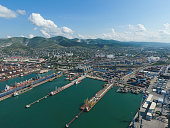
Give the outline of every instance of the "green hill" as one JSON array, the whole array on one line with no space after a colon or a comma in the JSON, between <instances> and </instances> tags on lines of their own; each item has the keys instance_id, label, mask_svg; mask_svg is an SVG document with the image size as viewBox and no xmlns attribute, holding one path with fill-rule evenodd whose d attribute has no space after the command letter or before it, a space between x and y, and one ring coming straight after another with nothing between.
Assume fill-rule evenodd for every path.
<instances>
[{"instance_id":1,"label":"green hill","mask_svg":"<svg viewBox=\"0 0 170 128\"><path fill-rule=\"evenodd\" d=\"M19 47L24 50L26 48L59 48L70 47L74 47L78 46L80 47L97 48L95 47L102 48L121 47L170 47L170 44L168 43L163 43L145 42L122 42L114 40L95 39L79 39L77 38L73 39L69 39L65 37L61 36L57 36L50 38L38 37L30 38L32 39L21 37L16 37L5 39L0 39L0 45L10 49L14 48ZM10 44L13 47L9 47Z\"/></svg>"}]
</instances>

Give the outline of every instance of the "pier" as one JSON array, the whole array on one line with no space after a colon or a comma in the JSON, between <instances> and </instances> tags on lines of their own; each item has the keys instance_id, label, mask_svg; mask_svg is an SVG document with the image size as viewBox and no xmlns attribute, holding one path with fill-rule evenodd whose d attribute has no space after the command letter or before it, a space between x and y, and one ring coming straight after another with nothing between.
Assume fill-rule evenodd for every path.
<instances>
[{"instance_id":1,"label":"pier","mask_svg":"<svg viewBox=\"0 0 170 128\"><path fill-rule=\"evenodd\" d=\"M84 76L82 76L78 78L75 80L74 80L70 83L62 87L58 90L53 91L49 94L51 95L54 95L70 87L75 84L76 81L78 81L82 80L86 78L85 74Z\"/></svg>"},{"instance_id":2,"label":"pier","mask_svg":"<svg viewBox=\"0 0 170 128\"><path fill-rule=\"evenodd\" d=\"M87 112L91 110L103 96L113 87L113 84L109 84L106 86L101 90L96 93L94 97L93 97L89 100L88 101L88 102L84 104L84 105L79 108L82 110L86 110Z\"/></svg>"},{"instance_id":3,"label":"pier","mask_svg":"<svg viewBox=\"0 0 170 128\"><path fill-rule=\"evenodd\" d=\"M91 110L103 96L113 87L113 84L108 84L108 85L103 88L103 89L96 93L94 97L93 96L90 100L86 101L88 102L86 103L81 107L80 106L81 112L76 116L67 124L66 125L65 127L68 128L72 122L73 123L83 112L83 111L87 111L87 112Z\"/></svg>"},{"instance_id":4,"label":"pier","mask_svg":"<svg viewBox=\"0 0 170 128\"><path fill-rule=\"evenodd\" d=\"M50 95L47 95L43 97L27 105L26 104L26 108L32 107L30 106L32 105L39 102L44 99L45 99Z\"/></svg>"},{"instance_id":5,"label":"pier","mask_svg":"<svg viewBox=\"0 0 170 128\"><path fill-rule=\"evenodd\" d=\"M134 119L130 122L129 127L130 128L134 127L134 122L138 117L139 113L139 109L133 118Z\"/></svg>"},{"instance_id":6,"label":"pier","mask_svg":"<svg viewBox=\"0 0 170 128\"><path fill-rule=\"evenodd\" d=\"M45 99L49 96L52 95L52 96L60 92L61 92L66 89L75 84L75 82L83 79L87 77L86 76L82 76L77 79L66 85L60 88L62 89L54 91L53 91L45 96L44 96L41 98L25 106L26 108L30 108L33 104L38 103L44 99Z\"/></svg>"},{"instance_id":7,"label":"pier","mask_svg":"<svg viewBox=\"0 0 170 128\"><path fill-rule=\"evenodd\" d=\"M86 75L87 78L96 79L96 80L107 81L106 79L101 78L92 76Z\"/></svg>"},{"instance_id":8,"label":"pier","mask_svg":"<svg viewBox=\"0 0 170 128\"><path fill-rule=\"evenodd\" d=\"M35 87L45 83L49 81L54 78L56 78L55 74L53 74L48 76L47 76L34 81L32 81L28 83L24 83L24 85L22 86L9 91L10 92L4 92L7 94L0 94L3 96L0 97L0 101L4 100L8 98L9 98L14 95L15 92L19 94L21 94L25 92L30 90Z\"/></svg>"},{"instance_id":9,"label":"pier","mask_svg":"<svg viewBox=\"0 0 170 128\"><path fill-rule=\"evenodd\" d=\"M81 115L84 110L80 110L82 111L77 115L67 124L66 125L65 127L68 128L72 122L73 122Z\"/></svg>"}]
</instances>

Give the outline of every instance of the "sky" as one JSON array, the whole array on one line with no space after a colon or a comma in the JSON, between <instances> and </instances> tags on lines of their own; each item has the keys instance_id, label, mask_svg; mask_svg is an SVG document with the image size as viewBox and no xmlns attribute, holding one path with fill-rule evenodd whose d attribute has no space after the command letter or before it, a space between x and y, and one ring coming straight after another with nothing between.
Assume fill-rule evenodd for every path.
<instances>
[{"instance_id":1,"label":"sky","mask_svg":"<svg viewBox=\"0 0 170 128\"><path fill-rule=\"evenodd\" d=\"M0 38L25 37L32 38L36 36L41 36L49 38L56 36L64 36L68 38L81 38L85 39L90 38L94 38L110 39L122 41L133 41L156 42L165 42L170 43L170 0L0 0Z\"/></svg>"}]
</instances>

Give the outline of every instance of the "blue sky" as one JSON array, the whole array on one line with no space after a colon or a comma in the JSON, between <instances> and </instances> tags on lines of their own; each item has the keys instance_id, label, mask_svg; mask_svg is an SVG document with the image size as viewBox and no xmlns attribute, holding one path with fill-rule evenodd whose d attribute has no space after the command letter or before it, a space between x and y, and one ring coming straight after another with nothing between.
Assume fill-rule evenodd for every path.
<instances>
[{"instance_id":1,"label":"blue sky","mask_svg":"<svg viewBox=\"0 0 170 128\"><path fill-rule=\"evenodd\" d=\"M3 38L18 36L23 36L31 38L35 36L40 36L49 37L61 35L70 38L97 38L112 39L124 41L143 41L170 42L170 0L14 0L0 0L0 37Z\"/></svg>"}]
</instances>

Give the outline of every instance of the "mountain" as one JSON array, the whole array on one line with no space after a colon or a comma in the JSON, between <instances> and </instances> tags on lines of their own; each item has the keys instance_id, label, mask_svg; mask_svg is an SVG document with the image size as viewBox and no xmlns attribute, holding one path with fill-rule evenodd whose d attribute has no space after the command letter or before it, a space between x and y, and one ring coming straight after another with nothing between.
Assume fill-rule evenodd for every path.
<instances>
[{"instance_id":1,"label":"mountain","mask_svg":"<svg viewBox=\"0 0 170 128\"><path fill-rule=\"evenodd\" d=\"M65 47L77 46L81 46L82 45L78 42L76 41L78 40L73 39L69 39L65 37L59 36L55 37L53 37L48 40L53 41L54 41L58 44Z\"/></svg>"},{"instance_id":2,"label":"mountain","mask_svg":"<svg viewBox=\"0 0 170 128\"><path fill-rule=\"evenodd\" d=\"M30 47L26 46L27 45L22 43L24 42L15 42L10 45L11 46L4 47L3 51L7 53L12 52L22 52L29 51L32 49Z\"/></svg>"},{"instance_id":3,"label":"mountain","mask_svg":"<svg viewBox=\"0 0 170 128\"><path fill-rule=\"evenodd\" d=\"M2 47L13 48L17 46L21 48L21 49L28 48L59 48L70 47L74 47L78 46L81 47L96 48L94 47L103 48L120 47L170 47L170 44L168 43L164 43L146 42L123 42L115 40L94 39L79 39L77 38L73 39L69 39L65 37L61 36L58 36L50 38L38 37L31 38L31 39L23 37L16 37L5 39L0 39L0 46ZM9 46L12 45L12 47Z\"/></svg>"}]
</instances>

